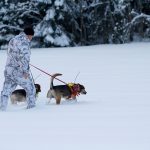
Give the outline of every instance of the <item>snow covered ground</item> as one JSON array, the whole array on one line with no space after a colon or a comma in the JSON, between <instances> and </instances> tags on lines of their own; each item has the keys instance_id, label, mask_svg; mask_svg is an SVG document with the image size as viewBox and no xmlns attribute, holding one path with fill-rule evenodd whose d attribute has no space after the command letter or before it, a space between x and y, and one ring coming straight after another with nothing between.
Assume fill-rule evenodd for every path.
<instances>
[{"instance_id":1,"label":"snow covered ground","mask_svg":"<svg viewBox=\"0 0 150 150\"><path fill-rule=\"evenodd\" d=\"M78 48L61 48L39 49L33 49L32 52L31 63L36 66L46 71L51 74L57 72L64 74L60 79L66 82L73 82L77 73L81 72L76 81L86 86L87 95L80 95L78 98L78 102L70 102L62 101L61 105L57 106L55 105L55 101L53 100L50 105L46 105L46 95L49 88L50 78L32 67L32 71L35 78L39 75L41 76L35 82L41 84L42 91L39 95L36 108L30 110L26 110L26 105L22 103L16 106L9 104L6 112L0 112L0 150L150 150L150 43L133 43L135 44L113 45L102 45ZM0 51L0 91L4 80L3 74L6 58L6 51ZM63 84L55 80L54 84Z\"/></svg>"}]
</instances>

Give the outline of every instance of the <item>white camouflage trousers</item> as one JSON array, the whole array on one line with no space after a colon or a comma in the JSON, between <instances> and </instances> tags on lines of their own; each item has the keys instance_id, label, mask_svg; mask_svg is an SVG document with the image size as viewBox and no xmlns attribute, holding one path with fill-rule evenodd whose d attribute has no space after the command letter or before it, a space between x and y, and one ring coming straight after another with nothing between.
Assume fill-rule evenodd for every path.
<instances>
[{"instance_id":1,"label":"white camouflage trousers","mask_svg":"<svg viewBox=\"0 0 150 150\"><path fill-rule=\"evenodd\" d=\"M2 92L1 93L1 108L2 110L6 110L8 102L9 97L12 92L16 89L17 85L21 86L24 90L25 88L26 94L27 104L27 108L31 108L35 106L35 96L36 92L34 84L30 75L27 79L24 78L22 73L17 71L18 70L13 70L15 69L10 67L9 70L9 74L7 69L4 73L5 79ZM10 72L12 73L10 76ZM12 72L11 70L12 68Z\"/></svg>"}]
</instances>

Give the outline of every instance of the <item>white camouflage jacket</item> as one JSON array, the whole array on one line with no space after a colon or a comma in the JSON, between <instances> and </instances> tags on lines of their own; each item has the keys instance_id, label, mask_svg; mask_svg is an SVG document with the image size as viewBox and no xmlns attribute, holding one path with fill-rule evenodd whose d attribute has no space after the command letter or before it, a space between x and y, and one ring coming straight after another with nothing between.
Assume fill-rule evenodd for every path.
<instances>
[{"instance_id":1,"label":"white camouflage jacket","mask_svg":"<svg viewBox=\"0 0 150 150\"><path fill-rule=\"evenodd\" d=\"M5 69L9 75L9 71L6 70L9 70L9 68L17 68L15 69L19 68L20 71L24 73L29 73L29 65L31 52L30 49L30 40L29 40L24 32L21 33L13 38L13 39L10 40L8 47L8 52L7 61Z\"/></svg>"}]
</instances>

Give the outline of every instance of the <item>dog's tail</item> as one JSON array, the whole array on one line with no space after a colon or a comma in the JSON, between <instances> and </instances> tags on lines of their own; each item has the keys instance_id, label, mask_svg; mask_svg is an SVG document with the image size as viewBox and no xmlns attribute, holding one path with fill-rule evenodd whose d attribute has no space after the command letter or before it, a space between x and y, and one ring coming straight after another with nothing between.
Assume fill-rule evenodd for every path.
<instances>
[{"instance_id":1,"label":"dog's tail","mask_svg":"<svg viewBox=\"0 0 150 150\"><path fill-rule=\"evenodd\" d=\"M56 76L61 76L63 74L57 73L56 73L52 75L50 85L50 89L53 89L53 81Z\"/></svg>"}]
</instances>

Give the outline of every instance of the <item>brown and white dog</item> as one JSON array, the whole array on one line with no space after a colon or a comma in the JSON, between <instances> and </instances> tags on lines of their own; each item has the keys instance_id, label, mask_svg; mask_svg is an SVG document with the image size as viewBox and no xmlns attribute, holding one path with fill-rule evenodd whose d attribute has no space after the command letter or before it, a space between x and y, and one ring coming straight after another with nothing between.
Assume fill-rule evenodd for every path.
<instances>
[{"instance_id":1,"label":"brown and white dog","mask_svg":"<svg viewBox=\"0 0 150 150\"><path fill-rule=\"evenodd\" d=\"M14 91L13 91L10 97L11 103L13 104L17 104L17 102L25 102L26 100L26 91L23 89L18 89ZM36 89L36 98L38 94L40 91L41 93L41 86L38 84L34 84Z\"/></svg>"},{"instance_id":2,"label":"brown and white dog","mask_svg":"<svg viewBox=\"0 0 150 150\"><path fill-rule=\"evenodd\" d=\"M73 100L71 99L75 100L77 95L82 94L86 94L87 92L85 91L85 87L83 85L79 84L71 83L72 84L63 85L59 85L55 86L53 85L53 81L56 76L59 76L63 74L55 73L57 74L55 74L51 77L50 88L48 91L47 95L47 99L48 97L49 99L48 103L50 103L50 100L53 98L55 98L56 102L56 104L60 104L61 100L61 98L66 98L64 99Z\"/></svg>"}]
</instances>

